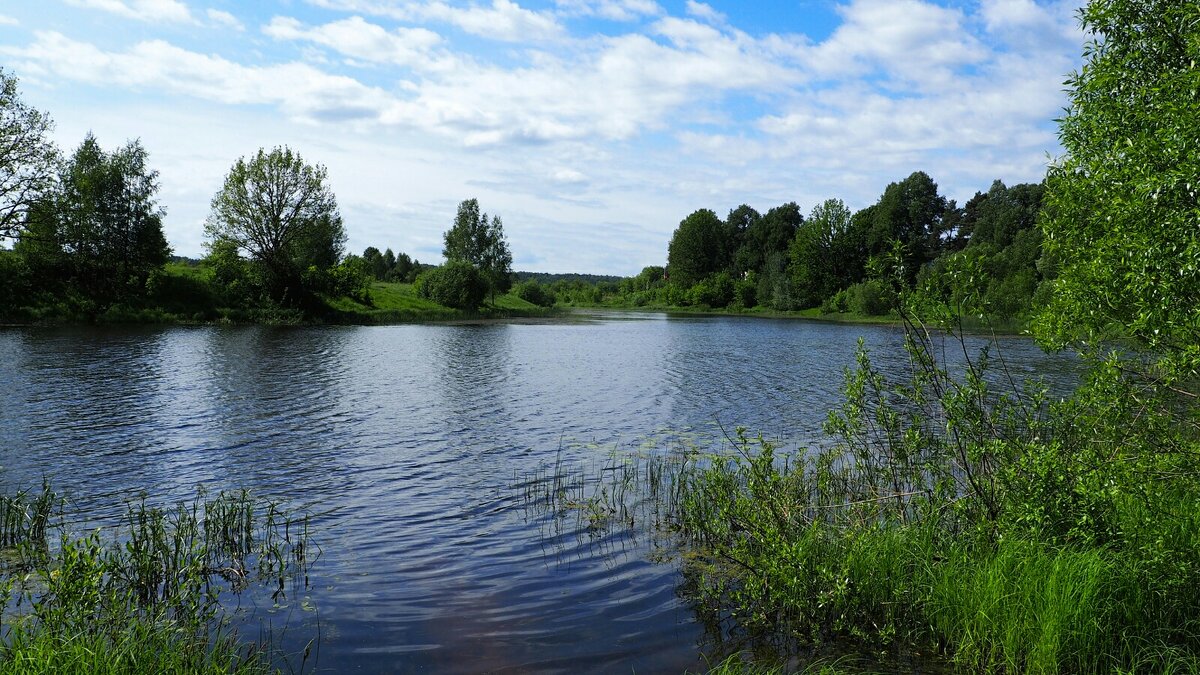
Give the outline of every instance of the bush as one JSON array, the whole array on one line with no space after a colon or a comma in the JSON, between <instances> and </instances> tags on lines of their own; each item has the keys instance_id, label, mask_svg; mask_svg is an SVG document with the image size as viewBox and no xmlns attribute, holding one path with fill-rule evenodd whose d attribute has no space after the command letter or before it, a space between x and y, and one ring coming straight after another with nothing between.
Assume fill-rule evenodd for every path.
<instances>
[{"instance_id":1,"label":"bush","mask_svg":"<svg viewBox=\"0 0 1200 675\"><path fill-rule=\"evenodd\" d=\"M896 295L892 288L884 280L874 279L855 284L846 290L846 301L849 311L866 316L876 316L886 314L894 309L896 302Z\"/></svg>"},{"instance_id":2,"label":"bush","mask_svg":"<svg viewBox=\"0 0 1200 675\"><path fill-rule=\"evenodd\" d=\"M748 278L740 280L735 283L734 302L745 308L751 308L757 305L757 283L752 274Z\"/></svg>"},{"instance_id":3,"label":"bush","mask_svg":"<svg viewBox=\"0 0 1200 675\"><path fill-rule=\"evenodd\" d=\"M554 293L533 279L515 285L512 291L516 296L535 305L543 307L548 307L552 306L556 303L557 299Z\"/></svg>"},{"instance_id":4,"label":"bush","mask_svg":"<svg viewBox=\"0 0 1200 675\"><path fill-rule=\"evenodd\" d=\"M823 314L843 313L848 312L847 299L847 294L846 290L841 290L832 296L822 301L819 311Z\"/></svg>"},{"instance_id":5,"label":"bush","mask_svg":"<svg viewBox=\"0 0 1200 675\"><path fill-rule=\"evenodd\" d=\"M422 297L442 305L458 309L475 309L481 304L488 291L489 285L477 269L469 263L455 261L427 271L418 278L416 283L418 294Z\"/></svg>"},{"instance_id":6,"label":"bush","mask_svg":"<svg viewBox=\"0 0 1200 675\"><path fill-rule=\"evenodd\" d=\"M704 305L714 308L722 308L727 306L733 301L735 292L734 282L727 272L720 272L704 279L692 287L688 294L692 305Z\"/></svg>"}]
</instances>

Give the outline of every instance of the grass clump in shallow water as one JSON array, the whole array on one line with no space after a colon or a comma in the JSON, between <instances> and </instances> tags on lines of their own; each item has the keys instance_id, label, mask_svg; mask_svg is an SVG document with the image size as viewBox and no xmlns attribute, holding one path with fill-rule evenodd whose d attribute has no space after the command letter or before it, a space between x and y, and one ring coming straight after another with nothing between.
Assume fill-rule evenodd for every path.
<instances>
[{"instance_id":1,"label":"grass clump in shallow water","mask_svg":"<svg viewBox=\"0 0 1200 675\"><path fill-rule=\"evenodd\" d=\"M274 599L284 602L287 589L303 582L309 562L306 518L290 519L275 504L262 502L241 491L209 498L202 494L191 503L168 509L148 505L144 499L130 503L123 524L105 537L97 530L82 536L71 536L63 526L57 543L33 536L15 543L20 554L3 568L4 611L0 649L0 673L270 672L274 655L272 645L241 641L221 604L221 595L241 592L251 584L264 582L276 587ZM47 487L38 500L55 501Z\"/></svg>"},{"instance_id":2,"label":"grass clump in shallow water","mask_svg":"<svg viewBox=\"0 0 1200 675\"><path fill-rule=\"evenodd\" d=\"M659 520L684 547L682 593L732 651L770 646L786 655L857 651L919 664L929 654L958 667L987 672L1200 672L1200 474L1195 403L1178 385L1164 386L1114 358L1095 365L1073 397L1053 401L1040 386L1015 383L1003 361L991 353L969 354L960 336L947 341L910 323L906 376L884 376L862 349L856 367L847 374L844 402L825 426L833 441L825 447L790 454L739 429L729 450L715 455L692 453L655 474ZM949 374L935 357L949 348L962 349L963 371Z\"/></svg>"}]
</instances>

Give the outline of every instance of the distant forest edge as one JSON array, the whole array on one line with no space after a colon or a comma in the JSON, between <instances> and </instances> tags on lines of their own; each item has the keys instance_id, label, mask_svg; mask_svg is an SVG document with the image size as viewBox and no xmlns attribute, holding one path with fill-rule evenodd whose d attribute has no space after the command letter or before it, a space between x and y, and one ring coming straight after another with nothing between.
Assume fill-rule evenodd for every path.
<instances>
[{"instance_id":1,"label":"distant forest edge","mask_svg":"<svg viewBox=\"0 0 1200 675\"><path fill-rule=\"evenodd\" d=\"M0 244L11 241L12 249L0 249L0 318L9 322L330 322L373 323L542 314L557 306L652 307L731 311L805 311L805 315L874 316L890 314L903 292L917 288L970 314L1021 321L1057 265L1042 249L1042 185L994 183L961 206L939 194L935 180L920 170L888 186L874 204L852 213L840 199L828 199L805 213L794 201L760 212L743 203L723 217L701 208L682 220L667 245L666 265L647 267L633 277L515 272L501 217L483 212L475 198L463 201L444 235L443 265L430 265L388 248L367 247L360 255L346 253L346 230L324 166L308 163L292 148L260 149L235 161L213 199L205 228L207 254L200 260L173 257L163 232L158 176L139 140L107 152L91 133L67 156L50 141L51 118L21 101L15 75L0 72Z\"/></svg>"}]
</instances>

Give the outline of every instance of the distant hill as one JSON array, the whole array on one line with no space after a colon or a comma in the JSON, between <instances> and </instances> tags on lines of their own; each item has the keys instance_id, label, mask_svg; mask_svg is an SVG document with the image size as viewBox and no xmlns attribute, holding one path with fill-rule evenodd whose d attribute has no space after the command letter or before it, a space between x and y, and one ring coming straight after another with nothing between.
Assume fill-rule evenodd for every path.
<instances>
[{"instance_id":1,"label":"distant hill","mask_svg":"<svg viewBox=\"0 0 1200 675\"><path fill-rule=\"evenodd\" d=\"M619 282L624 277L609 275L603 275L570 273L558 274L517 271L514 274L518 281L533 279L542 284L551 284L561 280L570 282L577 281L589 284L594 284L604 282Z\"/></svg>"}]
</instances>

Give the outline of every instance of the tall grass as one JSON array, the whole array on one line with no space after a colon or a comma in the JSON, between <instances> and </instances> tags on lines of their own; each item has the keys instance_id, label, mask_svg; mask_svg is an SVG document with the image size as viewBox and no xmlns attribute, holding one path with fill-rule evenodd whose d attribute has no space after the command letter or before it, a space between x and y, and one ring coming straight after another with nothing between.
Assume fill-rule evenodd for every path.
<instances>
[{"instance_id":1,"label":"tall grass","mask_svg":"<svg viewBox=\"0 0 1200 675\"><path fill-rule=\"evenodd\" d=\"M653 501L654 523L683 545L681 594L732 644L773 644L784 653L819 649L822 645L936 655L961 667L984 672L1200 672L1200 467L1194 403L1119 368L1098 366L1071 399L1052 403L1042 387L1013 382L1002 360L987 352L969 355L960 336L964 370L951 374L937 361L932 332L909 326L909 376L895 380L880 373L862 348L855 369L848 371L843 405L831 414L827 429L834 443L789 454L739 429L723 453L683 452L683 461L638 460L653 471L609 472L593 482L550 479L542 495L551 503L582 506L561 511L625 515L623 500ZM632 527L616 518L593 518L594 527Z\"/></svg>"},{"instance_id":2,"label":"tall grass","mask_svg":"<svg viewBox=\"0 0 1200 675\"><path fill-rule=\"evenodd\" d=\"M27 519L40 525L24 528L23 535L7 542L18 554L0 569L4 606L0 621L0 672L28 673L219 672L269 672L273 655L271 645L243 641L232 628L220 599L261 583L275 587L274 598L281 600L289 584L303 583L310 563L306 518L286 516L276 504L255 499L244 491L208 497L201 493L192 503L166 508L149 505L143 498L130 503L121 526L103 536L101 529L77 537L60 525L58 542L49 542L44 518L39 515ZM58 501L48 487L37 498L19 495L8 500L25 506L28 514L46 513L45 504Z\"/></svg>"}]
</instances>

